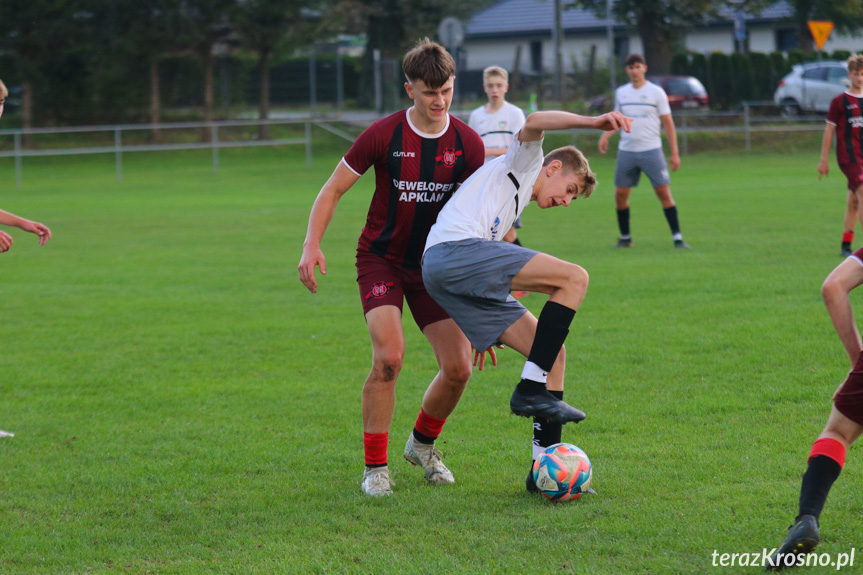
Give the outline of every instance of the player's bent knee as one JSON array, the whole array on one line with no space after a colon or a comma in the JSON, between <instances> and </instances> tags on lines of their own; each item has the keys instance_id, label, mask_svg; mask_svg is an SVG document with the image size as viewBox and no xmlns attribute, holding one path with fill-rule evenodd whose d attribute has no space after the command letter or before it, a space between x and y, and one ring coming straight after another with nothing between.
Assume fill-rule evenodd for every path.
<instances>
[{"instance_id":1,"label":"player's bent knee","mask_svg":"<svg viewBox=\"0 0 863 575\"><path fill-rule=\"evenodd\" d=\"M446 362L441 368L442 373L445 379L452 385L456 385L462 387L466 385L472 373L472 364L470 360L465 362L459 361Z\"/></svg>"},{"instance_id":2,"label":"player's bent knee","mask_svg":"<svg viewBox=\"0 0 863 575\"><path fill-rule=\"evenodd\" d=\"M589 282L589 275L585 269L572 263L568 272L567 283L571 286L583 292L586 292Z\"/></svg>"},{"instance_id":3,"label":"player's bent knee","mask_svg":"<svg viewBox=\"0 0 863 575\"><path fill-rule=\"evenodd\" d=\"M831 276L829 276L824 282L821 289L823 300L828 303L837 299L845 296L845 291L840 282Z\"/></svg>"},{"instance_id":4,"label":"player's bent knee","mask_svg":"<svg viewBox=\"0 0 863 575\"><path fill-rule=\"evenodd\" d=\"M373 362L373 371L378 378L384 381L394 381L398 376L401 370L403 363L403 354L391 353L393 354L381 354L375 355Z\"/></svg>"}]
</instances>

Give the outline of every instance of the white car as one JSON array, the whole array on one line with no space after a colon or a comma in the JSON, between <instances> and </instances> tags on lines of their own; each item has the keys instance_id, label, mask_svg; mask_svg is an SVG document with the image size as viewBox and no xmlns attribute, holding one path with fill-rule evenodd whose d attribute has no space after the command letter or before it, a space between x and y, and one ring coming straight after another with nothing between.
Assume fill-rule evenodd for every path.
<instances>
[{"instance_id":1,"label":"white car","mask_svg":"<svg viewBox=\"0 0 863 575\"><path fill-rule=\"evenodd\" d=\"M851 85L847 75L847 63L843 61L822 61L793 66L792 72L785 76L779 83L774 95L774 101L784 115L796 115L802 113L828 112L831 99L843 92Z\"/></svg>"}]
</instances>

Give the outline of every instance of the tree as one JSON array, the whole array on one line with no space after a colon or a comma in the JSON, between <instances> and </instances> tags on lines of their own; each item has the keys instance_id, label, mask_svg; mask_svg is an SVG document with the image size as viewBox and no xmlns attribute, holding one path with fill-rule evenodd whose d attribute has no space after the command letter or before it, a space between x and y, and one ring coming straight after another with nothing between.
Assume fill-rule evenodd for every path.
<instances>
[{"instance_id":1,"label":"tree","mask_svg":"<svg viewBox=\"0 0 863 575\"><path fill-rule=\"evenodd\" d=\"M818 20L829 21L834 24L834 32L849 34L858 33L863 26L863 3L859 0L793 0L789 2L794 13L792 17L798 32L799 46L805 53L812 53L814 49L814 42L807 24L808 20Z\"/></svg>"},{"instance_id":2,"label":"tree","mask_svg":"<svg viewBox=\"0 0 863 575\"><path fill-rule=\"evenodd\" d=\"M718 17L722 8L726 7L756 12L774 2L772 0L614 0L611 16L618 21L634 26L641 38L644 48L644 55L652 72L669 74L674 50L686 32L696 25ZM577 4L593 12L600 17L606 17L606 0L577 0Z\"/></svg>"},{"instance_id":3,"label":"tree","mask_svg":"<svg viewBox=\"0 0 863 575\"><path fill-rule=\"evenodd\" d=\"M306 35L300 8L296 0L239 0L235 21L236 31L243 46L257 54L260 87L259 106L259 118L265 120L269 118L270 104L270 67L272 59L277 52L289 46L303 44ZM269 137L268 125L261 124L259 128L259 135L263 140Z\"/></svg>"},{"instance_id":4,"label":"tree","mask_svg":"<svg viewBox=\"0 0 863 575\"><path fill-rule=\"evenodd\" d=\"M214 85L215 51L217 45L228 40L231 30L231 18L235 4L234 0L184 0L181 5L182 26L189 39L189 45L200 61L204 71L204 111L205 121L209 122L213 120Z\"/></svg>"}]
</instances>

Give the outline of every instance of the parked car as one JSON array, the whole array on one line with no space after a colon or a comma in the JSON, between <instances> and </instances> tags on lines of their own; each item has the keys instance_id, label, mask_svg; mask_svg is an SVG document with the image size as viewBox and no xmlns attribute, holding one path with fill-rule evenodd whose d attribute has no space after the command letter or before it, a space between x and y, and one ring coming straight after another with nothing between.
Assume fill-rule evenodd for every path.
<instances>
[{"instance_id":1,"label":"parked car","mask_svg":"<svg viewBox=\"0 0 863 575\"><path fill-rule=\"evenodd\" d=\"M690 76L647 76L648 80L662 87L668 96L670 106L672 110L709 108L709 97L705 88L697 78ZM613 96L603 95L591 99L588 103L588 108L595 111L611 109L614 103Z\"/></svg>"},{"instance_id":2,"label":"parked car","mask_svg":"<svg viewBox=\"0 0 863 575\"><path fill-rule=\"evenodd\" d=\"M705 108L709 108L709 97L706 90L701 82L697 78L690 76L647 76L647 79L663 88L667 95L671 109L682 109Z\"/></svg>"},{"instance_id":3,"label":"parked car","mask_svg":"<svg viewBox=\"0 0 863 575\"><path fill-rule=\"evenodd\" d=\"M774 101L784 115L795 115L805 112L810 113L827 112L831 101L834 97L846 90L850 85L847 75L847 63L843 61L822 61L795 65L790 73L780 81L774 95Z\"/></svg>"}]
</instances>

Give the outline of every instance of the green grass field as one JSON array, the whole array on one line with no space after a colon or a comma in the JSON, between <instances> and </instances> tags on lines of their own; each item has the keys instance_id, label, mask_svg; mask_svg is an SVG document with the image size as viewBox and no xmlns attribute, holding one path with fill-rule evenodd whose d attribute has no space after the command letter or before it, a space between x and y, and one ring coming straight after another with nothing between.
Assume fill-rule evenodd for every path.
<instances>
[{"instance_id":1,"label":"green grass field","mask_svg":"<svg viewBox=\"0 0 863 575\"><path fill-rule=\"evenodd\" d=\"M12 574L123 573L657 573L756 573L761 567L714 567L712 553L755 553L778 545L796 511L799 484L811 444L827 419L831 394L850 366L821 301L819 286L838 258L845 191L838 168L827 181L816 181L817 145L808 154L747 156L728 153L685 157L672 183L685 237L694 250L675 251L659 205L645 181L632 195L633 249L613 250L617 233L611 182L614 161L586 149L601 183L593 197L556 210L527 209L521 234L524 244L585 266L592 281L568 340L567 399L588 413L585 423L564 428L563 439L583 447L593 460L596 495L559 505L525 493L523 483L530 459L530 421L508 413L508 399L524 362L509 349L473 379L438 443L458 483L433 489L400 454L436 365L426 342L406 316L407 355L399 386L389 454L396 496L369 500L358 490L363 466L359 393L370 364L370 347L356 288L353 255L374 182L369 175L345 196L324 240L329 272L313 296L299 283L296 271L310 205L346 147L340 143L318 148L312 170L305 167L302 147L223 151L220 175L212 175L208 152L128 155L122 184L115 182L111 156L24 160L24 187L16 190L12 160L0 163L0 207L50 225L55 236L45 247L13 228L14 249L0 256L0 427L17 435L0 441L0 572ZM845 554L861 542L860 449L854 448L824 510L820 553ZM537 314L546 298L535 294L523 301ZM800 572L836 572L829 566Z\"/></svg>"}]
</instances>

